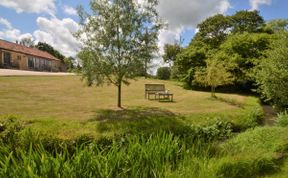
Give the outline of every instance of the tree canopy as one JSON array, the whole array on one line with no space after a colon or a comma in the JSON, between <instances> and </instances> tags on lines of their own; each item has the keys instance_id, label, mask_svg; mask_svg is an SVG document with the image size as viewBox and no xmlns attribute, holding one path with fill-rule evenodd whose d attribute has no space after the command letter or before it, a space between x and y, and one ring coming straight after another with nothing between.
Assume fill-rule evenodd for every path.
<instances>
[{"instance_id":1,"label":"tree canopy","mask_svg":"<svg viewBox=\"0 0 288 178\"><path fill-rule=\"evenodd\" d=\"M44 42L38 42L38 44L34 46L37 48L37 49L48 52L48 53L57 58L61 60L62 61L64 61L65 56L59 52L59 51L55 49L50 45Z\"/></svg>"},{"instance_id":2,"label":"tree canopy","mask_svg":"<svg viewBox=\"0 0 288 178\"><path fill-rule=\"evenodd\" d=\"M27 47L34 47L34 45L35 45L33 40L31 39L33 38L22 38L19 43L21 45L23 45Z\"/></svg>"},{"instance_id":3,"label":"tree canopy","mask_svg":"<svg viewBox=\"0 0 288 178\"><path fill-rule=\"evenodd\" d=\"M182 49L180 45L176 43L172 44L165 44L164 47L164 55L162 56L164 61L164 62L169 63L174 62L176 59L177 54L179 54L180 53Z\"/></svg>"},{"instance_id":4,"label":"tree canopy","mask_svg":"<svg viewBox=\"0 0 288 178\"><path fill-rule=\"evenodd\" d=\"M259 15L259 11L253 10L255 11L249 11L243 10L235 13L235 14L231 16L232 28L232 33L240 33L247 32L252 33L259 32L261 31L263 26L264 26L264 21L263 17Z\"/></svg>"},{"instance_id":5,"label":"tree canopy","mask_svg":"<svg viewBox=\"0 0 288 178\"><path fill-rule=\"evenodd\" d=\"M172 75L176 75L189 86L192 87L196 68L201 67L206 67L205 62L211 55L215 55L215 52L220 51L226 57L221 59L234 68L229 69L235 77L233 84L239 85L243 90L250 89L255 82L255 78L251 77L253 74L254 68L265 56L265 51L269 50L270 43L273 38L273 35L265 29L265 23L262 17L260 16L258 11L239 11L230 16L219 15L219 14L208 18L202 22L197 26L199 30L187 48L183 49L176 57L175 64L177 74Z\"/></svg>"},{"instance_id":6,"label":"tree canopy","mask_svg":"<svg viewBox=\"0 0 288 178\"><path fill-rule=\"evenodd\" d=\"M272 47L267 54L267 58L265 58L261 61L256 74L256 80L259 86L258 90L261 94L266 100L272 102L276 106L281 109L287 109L288 107L288 62L288 33L284 32L279 34L277 38L273 43Z\"/></svg>"},{"instance_id":7,"label":"tree canopy","mask_svg":"<svg viewBox=\"0 0 288 178\"><path fill-rule=\"evenodd\" d=\"M233 75L229 70L224 61L218 59L220 59L219 53L218 56L206 60L206 67L204 68L198 68L195 73L195 82L199 83L204 86L207 87L207 86L211 87L211 95L212 97L216 97L215 93L215 89L219 86L230 84L232 83L234 79Z\"/></svg>"},{"instance_id":8,"label":"tree canopy","mask_svg":"<svg viewBox=\"0 0 288 178\"><path fill-rule=\"evenodd\" d=\"M286 31L288 30L288 19L275 19L271 20L267 22L265 27L264 29L269 32L274 33Z\"/></svg>"},{"instance_id":9,"label":"tree canopy","mask_svg":"<svg viewBox=\"0 0 288 178\"><path fill-rule=\"evenodd\" d=\"M197 27L199 30L195 37L195 40L201 41L209 45L214 48L216 48L224 41L228 34L228 31L231 27L231 22L230 18L219 14L208 18L199 24L198 23Z\"/></svg>"}]
</instances>

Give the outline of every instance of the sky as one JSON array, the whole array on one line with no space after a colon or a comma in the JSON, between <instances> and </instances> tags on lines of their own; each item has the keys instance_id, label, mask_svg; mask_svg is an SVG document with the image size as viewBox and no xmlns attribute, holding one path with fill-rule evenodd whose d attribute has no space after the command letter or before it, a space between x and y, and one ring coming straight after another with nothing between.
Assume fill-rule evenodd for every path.
<instances>
[{"instance_id":1,"label":"sky","mask_svg":"<svg viewBox=\"0 0 288 178\"><path fill-rule=\"evenodd\" d=\"M23 38L31 38L37 42L45 42L49 44L66 56L70 56L74 57L81 48L80 43L71 35L79 29L78 23L79 19L77 14L76 7L82 5L85 9L89 10L89 0L0 0L0 39L2 39L14 42ZM161 17L168 25L166 28L161 30L158 39L158 45L161 50L165 43L173 43L181 37L183 40L182 46L187 46L197 31L197 24L210 16L217 14L231 15L240 10L259 10L266 21L278 18L288 18L287 8L288 4L288 0L159 0L159 4L157 8ZM146 0L136 0L140 3Z\"/></svg>"}]
</instances>

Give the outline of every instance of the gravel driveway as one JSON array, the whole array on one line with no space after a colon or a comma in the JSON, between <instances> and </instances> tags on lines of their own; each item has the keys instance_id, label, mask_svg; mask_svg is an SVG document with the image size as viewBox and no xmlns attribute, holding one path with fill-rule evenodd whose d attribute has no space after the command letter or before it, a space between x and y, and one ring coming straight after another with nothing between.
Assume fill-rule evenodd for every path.
<instances>
[{"instance_id":1,"label":"gravel driveway","mask_svg":"<svg viewBox=\"0 0 288 178\"><path fill-rule=\"evenodd\" d=\"M75 75L74 73L70 73L56 72L44 72L30 71L18 70L4 69L0 69L0 76L60 76Z\"/></svg>"}]
</instances>

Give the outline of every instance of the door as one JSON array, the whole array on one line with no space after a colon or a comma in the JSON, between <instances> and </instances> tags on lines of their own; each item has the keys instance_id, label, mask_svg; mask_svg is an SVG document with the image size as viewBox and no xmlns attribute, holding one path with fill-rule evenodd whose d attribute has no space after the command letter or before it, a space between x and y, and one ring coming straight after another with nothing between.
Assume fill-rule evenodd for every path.
<instances>
[{"instance_id":1,"label":"door","mask_svg":"<svg viewBox=\"0 0 288 178\"><path fill-rule=\"evenodd\" d=\"M7 52L4 52L4 65L7 66L11 66L11 53Z\"/></svg>"}]
</instances>

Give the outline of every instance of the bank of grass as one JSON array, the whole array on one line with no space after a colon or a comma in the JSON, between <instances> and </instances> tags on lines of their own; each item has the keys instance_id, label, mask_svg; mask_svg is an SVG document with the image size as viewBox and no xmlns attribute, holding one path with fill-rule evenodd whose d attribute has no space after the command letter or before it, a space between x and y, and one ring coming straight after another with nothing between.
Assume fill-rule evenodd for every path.
<instances>
[{"instance_id":1,"label":"bank of grass","mask_svg":"<svg viewBox=\"0 0 288 178\"><path fill-rule=\"evenodd\" d=\"M185 158L178 170L171 173L171 177L216 177L228 177L232 178L245 177L287 177L287 169L288 143L287 128L275 127L257 127L257 128L246 131L227 141L219 144L217 154L211 157L198 157L194 155L191 155Z\"/></svg>"},{"instance_id":2,"label":"bank of grass","mask_svg":"<svg viewBox=\"0 0 288 178\"><path fill-rule=\"evenodd\" d=\"M231 128L228 123L222 122L209 126L204 127L186 126L178 130L160 130L150 133L140 132L129 133L117 136L112 139L105 137L96 140L90 137L84 136L71 140L63 140L53 137L47 137L36 132L23 129L23 125L14 118L9 117L0 127L0 173L1 177L185 177L189 178L200 177L229 177L233 178L244 177L284 177L287 172L287 164L288 144L287 127L257 127L246 131L235 136L231 135Z\"/></svg>"},{"instance_id":3,"label":"bank of grass","mask_svg":"<svg viewBox=\"0 0 288 178\"><path fill-rule=\"evenodd\" d=\"M133 130L146 129L147 131L173 127L185 123L197 125L206 125L214 122L219 119L233 122L241 129L250 127L256 122L248 123L252 120L248 117L257 111L261 112L257 98L244 96L236 94L217 94L218 99L210 99L210 92L204 92L185 90L176 82L139 78L135 81L132 80L130 86L123 86L123 95L122 102L125 110L120 110L116 108L116 88L112 86L95 87L89 88L81 81L79 76L60 76L54 77L35 76L31 77L0 77L0 119L8 115L14 115L23 120L28 128L50 134L58 135L61 138L73 138L83 134L99 137L107 135L113 135L116 133L124 133ZM144 83L164 83L167 89L174 93L174 102L161 102L144 99Z\"/></svg>"}]
</instances>

